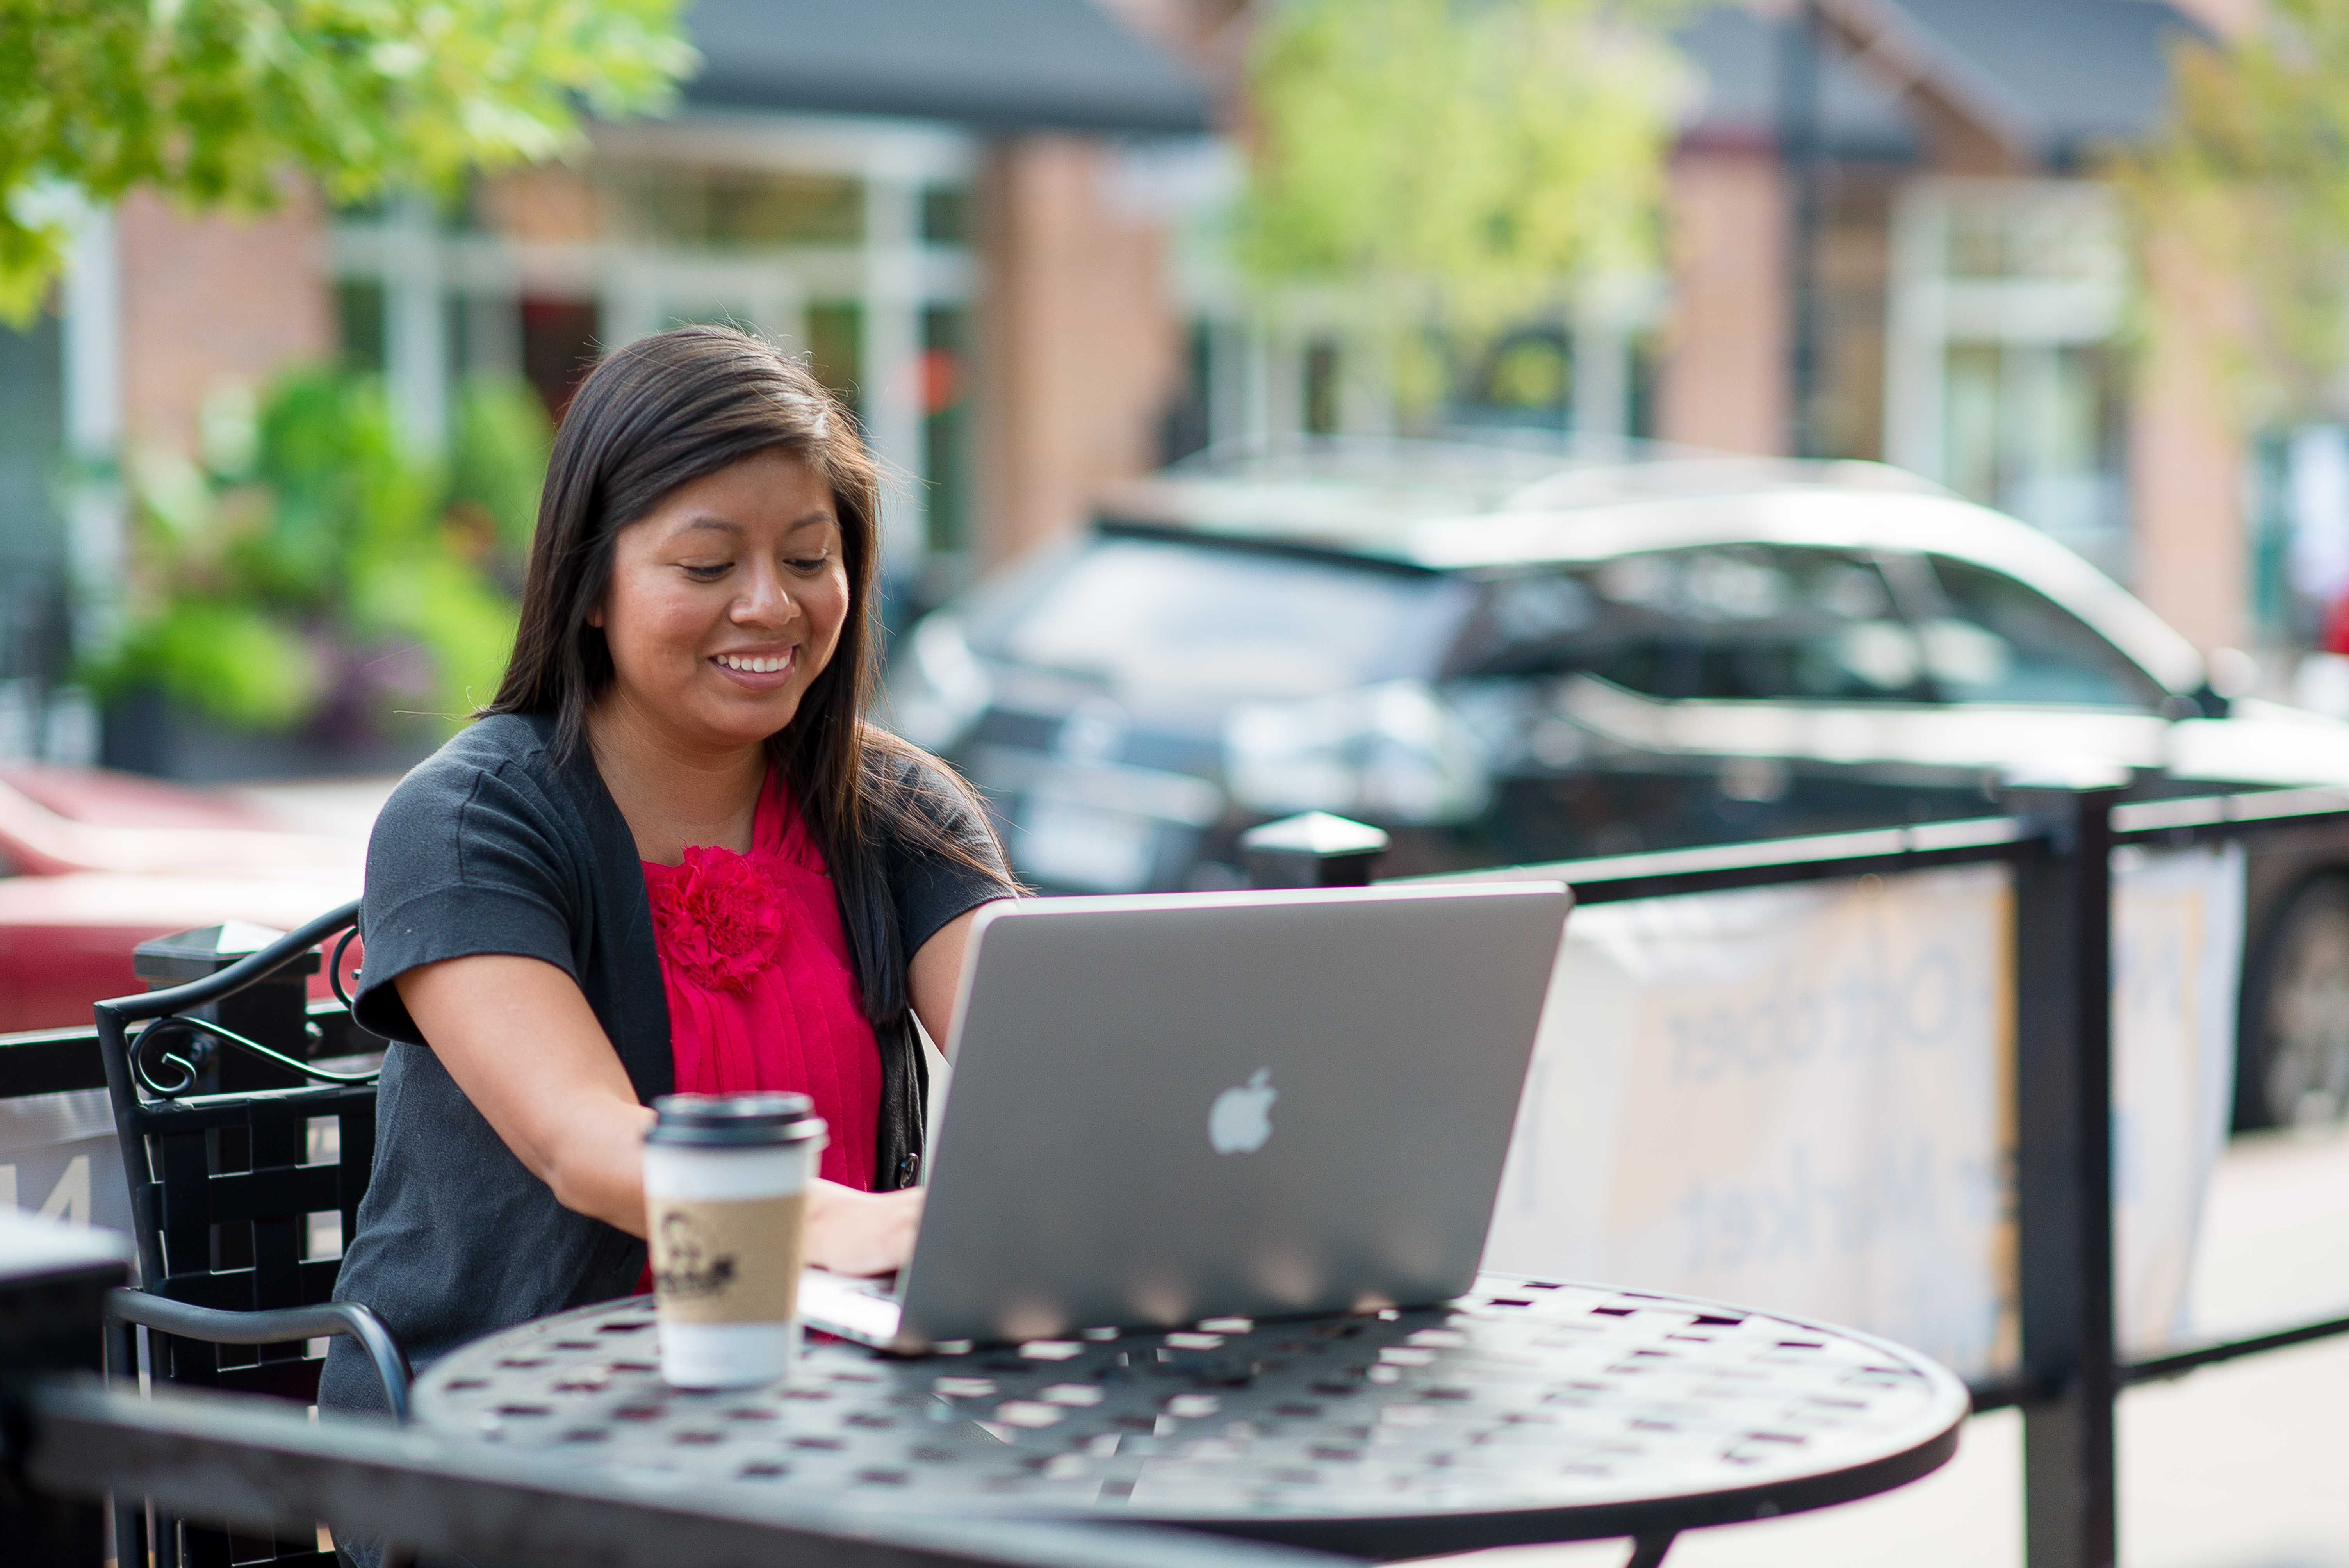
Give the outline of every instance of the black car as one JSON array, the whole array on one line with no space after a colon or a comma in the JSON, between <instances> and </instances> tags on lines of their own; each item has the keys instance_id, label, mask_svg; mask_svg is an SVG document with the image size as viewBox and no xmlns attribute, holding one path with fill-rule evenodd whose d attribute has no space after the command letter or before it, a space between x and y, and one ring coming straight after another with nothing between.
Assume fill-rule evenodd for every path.
<instances>
[{"instance_id":1,"label":"black car","mask_svg":"<svg viewBox=\"0 0 2349 1568\"><path fill-rule=\"evenodd\" d=\"M1991 813L2000 779L2016 767L2075 759L2127 765L2144 793L2200 793L2230 786L2349 782L2349 725L2215 689L2198 652L2118 585L2037 530L1873 465L1689 460L1526 477L1526 458L1397 446L1366 476L1342 454L1191 469L1130 489L1084 535L990 580L916 624L892 661L891 712L906 735L954 759L995 805L1019 872L1045 892L1104 892L1236 885L1237 834L1264 820L1319 809L1378 824L1394 836L1385 875L1534 862ZM2240 1123L2339 1115L2349 1107L2349 841L2258 844L2251 854Z\"/></svg>"}]
</instances>

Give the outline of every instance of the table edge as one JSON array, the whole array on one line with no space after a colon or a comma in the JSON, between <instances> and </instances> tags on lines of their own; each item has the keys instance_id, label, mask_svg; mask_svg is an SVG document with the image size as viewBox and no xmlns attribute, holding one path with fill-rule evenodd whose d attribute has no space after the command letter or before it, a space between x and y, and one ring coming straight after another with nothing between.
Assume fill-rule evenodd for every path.
<instances>
[{"instance_id":1,"label":"table edge","mask_svg":"<svg viewBox=\"0 0 2349 1568\"><path fill-rule=\"evenodd\" d=\"M1214 1516L979 1504L947 1511L904 1510L932 1517L1136 1525L1325 1551L1379 1562L1498 1547L1597 1540L1747 1522L1841 1505L1895 1490L1938 1470L1958 1451L1960 1429L1973 1412L1971 1392L1949 1369L1923 1353L1871 1333L1780 1311L1701 1297L1505 1271L1480 1271L1476 1281L1533 1282L1768 1318L1878 1348L1924 1375L1945 1418L1920 1441L1852 1467L1730 1490L1553 1507L1256 1520ZM603 1314L647 1297L619 1297L531 1320L453 1347L416 1380L415 1419L429 1428L439 1384L460 1356L485 1353L510 1338L540 1334L563 1319ZM899 1357L874 1351L882 1359L961 1359L932 1357Z\"/></svg>"}]
</instances>

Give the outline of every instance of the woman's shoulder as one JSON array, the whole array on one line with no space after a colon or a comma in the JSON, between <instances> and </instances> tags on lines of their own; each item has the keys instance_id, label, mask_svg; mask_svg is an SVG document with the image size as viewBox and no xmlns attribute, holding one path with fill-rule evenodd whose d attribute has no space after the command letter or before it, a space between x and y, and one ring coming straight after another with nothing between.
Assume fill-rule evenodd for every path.
<instances>
[{"instance_id":1,"label":"woman's shoulder","mask_svg":"<svg viewBox=\"0 0 2349 1568\"><path fill-rule=\"evenodd\" d=\"M453 789L470 793L476 780L485 775L503 773L519 778L553 777L559 769L554 760L554 727L552 718L542 715L508 713L485 716L466 726L405 776L395 794L412 790L425 794L444 794Z\"/></svg>"},{"instance_id":2,"label":"woman's shoulder","mask_svg":"<svg viewBox=\"0 0 2349 1568\"><path fill-rule=\"evenodd\" d=\"M883 838L920 842L942 834L959 841L978 837L992 843L994 834L984 806L974 789L947 762L885 731L869 729L864 747L865 769Z\"/></svg>"},{"instance_id":3,"label":"woman's shoulder","mask_svg":"<svg viewBox=\"0 0 2349 1568\"><path fill-rule=\"evenodd\" d=\"M913 954L947 923L976 905L1019 892L985 804L947 763L885 732L868 743L866 764L874 784L873 815L885 873L895 903L904 953Z\"/></svg>"},{"instance_id":4,"label":"woman's shoulder","mask_svg":"<svg viewBox=\"0 0 2349 1568\"><path fill-rule=\"evenodd\" d=\"M453 828L478 806L495 804L502 814L537 815L540 811L558 812L559 779L564 771L556 760L553 720L535 715L498 713L468 725L402 779L387 800L378 822L378 833L388 825L409 830L429 821Z\"/></svg>"}]
</instances>

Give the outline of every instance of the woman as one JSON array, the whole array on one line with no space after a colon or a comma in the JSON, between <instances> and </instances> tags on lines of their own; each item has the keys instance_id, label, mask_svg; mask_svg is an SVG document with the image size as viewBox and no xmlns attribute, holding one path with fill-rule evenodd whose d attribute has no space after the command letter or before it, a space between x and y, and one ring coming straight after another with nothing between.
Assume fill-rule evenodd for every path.
<instances>
[{"instance_id":1,"label":"woman","mask_svg":"<svg viewBox=\"0 0 2349 1568\"><path fill-rule=\"evenodd\" d=\"M830 395L803 369L737 331L691 326L641 340L610 356L582 385L554 441L510 668L483 717L403 780L378 820L368 849L357 1020L391 1041L381 1078L376 1162L336 1293L375 1308L419 1363L490 1330L636 1289L647 1262L640 1142L657 1094L788 1088L812 1093L832 1132L808 1214L811 1259L847 1273L885 1273L905 1258L916 1222L925 1078L913 1018L944 1040L976 906L1015 891L979 807L933 759L864 722L873 676L877 500L875 467ZM322 1405L379 1408L372 1371L337 1339L321 1384Z\"/></svg>"}]
</instances>

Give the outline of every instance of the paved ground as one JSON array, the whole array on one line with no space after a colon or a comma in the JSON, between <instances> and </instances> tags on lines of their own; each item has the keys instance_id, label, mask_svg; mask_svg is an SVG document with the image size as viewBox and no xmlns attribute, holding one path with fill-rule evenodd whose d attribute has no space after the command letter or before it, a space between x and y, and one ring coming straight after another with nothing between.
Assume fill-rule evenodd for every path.
<instances>
[{"instance_id":1,"label":"paved ground","mask_svg":"<svg viewBox=\"0 0 2349 1568\"><path fill-rule=\"evenodd\" d=\"M2131 1568L2349 1568L2349 1336L2209 1369L2176 1383L2135 1390L2124 1400L2119 1433L2122 1478L2121 1561ZM2197 1327L2214 1334L2349 1312L2349 1133L2317 1139L2284 1136L2238 1141L2225 1158L2209 1199L2196 1284ZM2021 1419L2006 1411L1969 1422L1958 1458L1941 1471L1898 1492L1836 1511L1687 1535L1671 1553L1670 1568L2021 1568ZM1623 1562L1625 1542L1476 1554L1475 1568L1581 1568Z\"/></svg>"}]
</instances>

